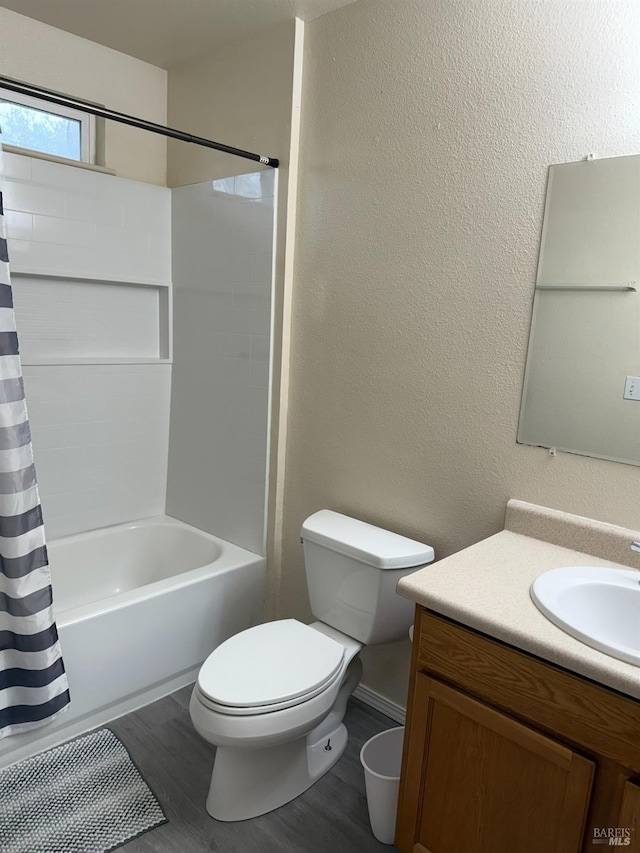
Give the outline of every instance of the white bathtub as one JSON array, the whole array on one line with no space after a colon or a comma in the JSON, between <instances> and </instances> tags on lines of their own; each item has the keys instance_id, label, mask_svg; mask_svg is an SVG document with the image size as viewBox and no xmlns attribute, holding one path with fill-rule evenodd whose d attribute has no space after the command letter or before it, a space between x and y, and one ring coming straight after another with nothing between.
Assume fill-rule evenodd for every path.
<instances>
[{"instance_id":1,"label":"white bathtub","mask_svg":"<svg viewBox=\"0 0 640 853\"><path fill-rule=\"evenodd\" d=\"M6 738L0 745L0 767L12 763L135 709L195 680L199 666L213 649L230 636L260 621L265 573L265 559L165 515L50 541L49 549L55 612L72 701L67 710L50 724L25 735Z\"/></svg>"}]
</instances>

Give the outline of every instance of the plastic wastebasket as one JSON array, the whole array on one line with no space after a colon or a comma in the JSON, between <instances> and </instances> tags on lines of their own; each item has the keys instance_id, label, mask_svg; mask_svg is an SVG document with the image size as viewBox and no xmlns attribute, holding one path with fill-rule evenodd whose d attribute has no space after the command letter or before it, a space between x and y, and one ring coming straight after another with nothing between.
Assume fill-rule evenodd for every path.
<instances>
[{"instance_id":1,"label":"plastic wastebasket","mask_svg":"<svg viewBox=\"0 0 640 853\"><path fill-rule=\"evenodd\" d=\"M390 845L394 843L395 827L401 765L404 727L397 727L382 732L369 739L361 749L360 758L364 770L366 791L370 822L373 834L379 842Z\"/></svg>"}]
</instances>

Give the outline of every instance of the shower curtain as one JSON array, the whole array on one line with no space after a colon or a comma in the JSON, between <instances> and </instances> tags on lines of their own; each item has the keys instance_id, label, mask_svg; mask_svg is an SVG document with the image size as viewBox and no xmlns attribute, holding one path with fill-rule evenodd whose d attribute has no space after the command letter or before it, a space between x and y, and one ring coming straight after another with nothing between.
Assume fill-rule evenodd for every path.
<instances>
[{"instance_id":1,"label":"shower curtain","mask_svg":"<svg viewBox=\"0 0 640 853\"><path fill-rule=\"evenodd\" d=\"M36 480L13 307L2 196L0 191L0 737L24 732L45 724L66 708L70 699L52 608L52 593L42 515ZM2 148L0 143L0 176L2 172Z\"/></svg>"}]
</instances>

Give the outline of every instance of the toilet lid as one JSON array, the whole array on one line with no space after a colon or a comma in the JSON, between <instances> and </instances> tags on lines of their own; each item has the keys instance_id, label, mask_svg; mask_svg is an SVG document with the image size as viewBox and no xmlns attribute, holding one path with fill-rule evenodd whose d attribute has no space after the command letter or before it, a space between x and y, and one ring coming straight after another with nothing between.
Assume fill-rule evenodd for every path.
<instances>
[{"instance_id":1,"label":"toilet lid","mask_svg":"<svg viewBox=\"0 0 640 853\"><path fill-rule=\"evenodd\" d=\"M198 686L204 695L217 704L231 707L248 708L287 702L319 691L323 685L333 680L343 663L345 648L337 641L293 619L288 619L262 624L235 635L215 649L202 666L198 678Z\"/></svg>"}]
</instances>

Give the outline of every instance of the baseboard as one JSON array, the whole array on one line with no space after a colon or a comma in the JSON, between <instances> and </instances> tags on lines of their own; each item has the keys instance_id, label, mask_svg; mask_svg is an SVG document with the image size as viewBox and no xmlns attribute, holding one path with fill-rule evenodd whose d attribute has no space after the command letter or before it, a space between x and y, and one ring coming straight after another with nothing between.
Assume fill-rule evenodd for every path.
<instances>
[{"instance_id":1,"label":"baseboard","mask_svg":"<svg viewBox=\"0 0 640 853\"><path fill-rule=\"evenodd\" d=\"M359 685L354 692L353 696L365 704L371 707L402 725L405 725L406 711L404 707L388 699L365 685Z\"/></svg>"}]
</instances>

